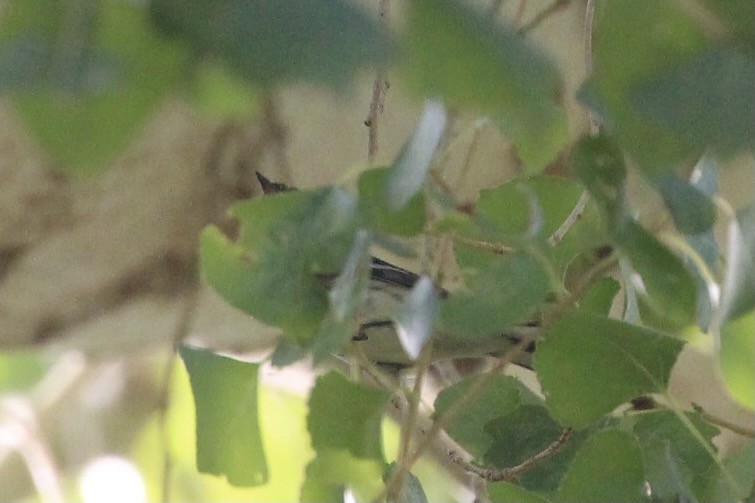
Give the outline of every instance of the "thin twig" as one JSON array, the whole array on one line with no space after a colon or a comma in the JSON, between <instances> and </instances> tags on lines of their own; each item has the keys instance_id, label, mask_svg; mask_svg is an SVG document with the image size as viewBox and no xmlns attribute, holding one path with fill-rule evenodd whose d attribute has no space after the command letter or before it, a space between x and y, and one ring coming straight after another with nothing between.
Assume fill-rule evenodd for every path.
<instances>
[{"instance_id":1,"label":"thin twig","mask_svg":"<svg viewBox=\"0 0 755 503\"><path fill-rule=\"evenodd\" d=\"M715 425L720 426L740 435L755 439L755 430L735 424L725 419L713 415L704 410L699 404L693 403L692 406L693 410L699 414L705 420Z\"/></svg>"},{"instance_id":2,"label":"thin twig","mask_svg":"<svg viewBox=\"0 0 755 503\"><path fill-rule=\"evenodd\" d=\"M583 41L585 65L585 79L591 77L594 69L593 58L594 19L596 4L595 0L587 0L585 11L585 16L583 37ZM590 134L594 136L600 133L601 127L600 123L596 115L590 110L588 110L588 117L590 125Z\"/></svg>"},{"instance_id":3,"label":"thin twig","mask_svg":"<svg viewBox=\"0 0 755 503\"><path fill-rule=\"evenodd\" d=\"M460 244L492 253L498 255L505 255L512 252L514 249L505 245L472 239L457 235L452 236L453 241Z\"/></svg>"},{"instance_id":4,"label":"thin twig","mask_svg":"<svg viewBox=\"0 0 755 503\"><path fill-rule=\"evenodd\" d=\"M160 434L163 453L163 470L161 484L161 501L170 501L170 480L173 468L173 461L170 453L168 415L172 374L174 373L178 348L181 343L188 335L197 305L199 296L198 285L187 292L184 305L179 317L174 333L172 350L169 359L166 363L162 379L160 406L158 410L158 422L160 426L161 434Z\"/></svg>"},{"instance_id":5,"label":"thin twig","mask_svg":"<svg viewBox=\"0 0 755 503\"><path fill-rule=\"evenodd\" d=\"M378 71L373 84L373 92L368 115L364 122L368 129L368 164L372 165L379 150L378 131L378 125L380 116L384 109L385 97L389 87L389 83L386 78L385 70L381 68ZM389 12L389 0L380 0L378 8L378 12L381 22L386 23Z\"/></svg>"},{"instance_id":6,"label":"thin twig","mask_svg":"<svg viewBox=\"0 0 755 503\"><path fill-rule=\"evenodd\" d=\"M293 175L291 171L286 152L288 131L286 125L281 117L279 107L273 92L269 91L264 93L263 98L263 123L265 130L263 134L265 143L269 141L272 146L275 157L280 174L279 179L284 180L288 183L293 182Z\"/></svg>"},{"instance_id":7,"label":"thin twig","mask_svg":"<svg viewBox=\"0 0 755 503\"><path fill-rule=\"evenodd\" d=\"M534 16L532 20L520 27L516 32L520 35L525 35L541 24L546 19L554 13L566 7L572 0L555 0L552 4Z\"/></svg>"},{"instance_id":8,"label":"thin twig","mask_svg":"<svg viewBox=\"0 0 755 503\"><path fill-rule=\"evenodd\" d=\"M590 198L589 192L587 190L583 190L574 208L557 230L548 238L548 243L550 246L554 246L560 242L568 231L581 217Z\"/></svg>"},{"instance_id":9,"label":"thin twig","mask_svg":"<svg viewBox=\"0 0 755 503\"><path fill-rule=\"evenodd\" d=\"M452 461L460 466L465 470L491 482L506 481L512 482L522 475L553 456L560 451L570 438L573 432L572 428L565 428L557 439L554 441L543 450L516 466L502 469L498 468L488 468L479 466L464 460L460 455L453 451L449 452L449 456Z\"/></svg>"}]
</instances>

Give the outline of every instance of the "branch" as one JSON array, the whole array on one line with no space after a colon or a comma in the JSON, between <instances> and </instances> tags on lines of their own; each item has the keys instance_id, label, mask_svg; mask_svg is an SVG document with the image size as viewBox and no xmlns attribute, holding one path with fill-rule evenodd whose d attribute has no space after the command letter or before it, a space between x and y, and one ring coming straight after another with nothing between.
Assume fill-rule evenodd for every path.
<instances>
[{"instance_id":1,"label":"branch","mask_svg":"<svg viewBox=\"0 0 755 503\"><path fill-rule=\"evenodd\" d=\"M382 113L384 108L385 96L389 87L389 83L386 79L384 69L378 70L373 85L373 92L368 115L364 122L368 129L368 164L372 165L379 149L378 136L378 126L379 118ZM378 14L382 22L385 23L389 10L389 0L380 0L378 8Z\"/></svg>"},{"instance_id":2,"label":"branch","mask_svg":"<svg viewBox=\"0 0 755 503\"><path fill-rule=\"evenodd\" d=\"M488 468L479 466L464 460L454 451L449 452L449 456L453 462L459 465L465 470L491 482L504 481L512 482L525 473L558 453L570 438L573 432L573 429L567 427L562 432L560 436L543 450L520 464L513 467L500 469L498 468Z\"/></svg>"}]
</instances>

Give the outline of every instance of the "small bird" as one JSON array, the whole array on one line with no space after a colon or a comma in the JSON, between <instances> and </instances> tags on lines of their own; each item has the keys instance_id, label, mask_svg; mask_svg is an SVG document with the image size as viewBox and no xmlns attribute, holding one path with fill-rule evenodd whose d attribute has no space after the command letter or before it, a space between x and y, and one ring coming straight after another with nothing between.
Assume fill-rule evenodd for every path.
<instances>
[{"instance_id":1,"label":"small bird","mask_svg":"<svg viewBox=\"0 0 755 503\"><path fill-rule=\"evenodd\" d=\"M396 334L393 318L406 297L421 277L410 271L375 257L371 257L370 280L366 297L356 314L359 328L352 338L353 342L359 344L369 359L378 365L399 369L412 366L413 362L405 352ZM433 349L432 354L433 360L444 360L469 357L502 356L515 345L523 344L522 349L513 355L512 362L526 368L531 368L531 357L540 328L535 321L518 325L504 332L470 340L443 333L434 333L432 339ZM265 195L294 190L285 184L272 182L257 171L257 177ZM450 294L442 289L439 294L443 298Z\"/></svg>"}]
</instances>

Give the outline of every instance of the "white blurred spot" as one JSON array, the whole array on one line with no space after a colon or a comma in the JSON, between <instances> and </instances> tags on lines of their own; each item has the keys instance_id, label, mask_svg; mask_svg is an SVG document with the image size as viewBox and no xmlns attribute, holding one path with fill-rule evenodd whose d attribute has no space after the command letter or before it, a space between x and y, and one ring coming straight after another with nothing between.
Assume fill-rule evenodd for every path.
<instances>
[{"instance_id":1,"label":"white blurred spot","mask_svg":"<svg viewBox=\"0 0 755 503\"><path fill-rule=\"evenodd\" d=\"M94 460L87 465L82 472L79 481L79 489L83 503L147 503L146 490L142 476L134 464L123 458L115 456L104 456Z\"/></svg>"}]
</instances>

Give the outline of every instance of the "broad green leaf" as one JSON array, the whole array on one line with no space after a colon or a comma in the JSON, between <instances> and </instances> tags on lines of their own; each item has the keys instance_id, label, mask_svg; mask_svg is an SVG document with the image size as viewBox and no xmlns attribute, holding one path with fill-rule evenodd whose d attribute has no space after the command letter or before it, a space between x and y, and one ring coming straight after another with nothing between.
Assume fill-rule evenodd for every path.
<instances>
[{"instance_id":1,"label":"broad green leaf","mask_svg":"<svg viewBox=\"0 0 755 503\"><path fill-rule=\"evenodd\" d=\"M532 315L544 299L551 286L548 274L538 260L531 255L524 252L517 252L511 255L497 258L493 265L478 272L477 277L469 281L469 291L454 293L441 304L440 325L444 331L470 340L487 337L492 333L497 333L518 323L525 321L527 317Z\"/></svg>"},{"instance_id":2,"label":"broad green leaf","mask_svg":"<svg viewBox=\"0 0 755 503\"><path fill-rule=\"evenodd\" d=\"M267 481L268 475L259 428L257 404L258 372L259 365L224 357L202 349L184 345L179 350L189 375L195 404L196 414L197 467L200 472L218 475L225 475L231 484L243 486L261 485Z\"/></svg>"},{"instance_id":3,"label":"broad green leaf","mask_svg":"<svg viewBox=\"0 0 755 503\"><path fill-rule=\"evenodd\" d=\"M265 323L282 328L286 336L304 345L311 344L328 312L329 302L328 295L329 283L341 270L354 240L356 221L356 202L350 194L338 189L309 192L288 192L254 199L236 206L231 212L240 222L238 245L222 237L218 231L205 231L202 241L202 267L211 284L224 295L233 294L228 300Z\"/></svg>"},{"instance_id":4,"label":"broad green leaf","mask_svg":"<svg viewBox=\"0 0 755 503\"><path fill-rule=\"evenodd\" d=\"M755 50L755 4L749 0L731 0L723 2L716 0L702 0L702 3L711 11L717 15L719 20L724 22L729 29L730 33L738 40L748 45L751 51Z\"/></svg>"},{"instance_id":5,"label":"broad green leaf","mask_svg":"<svg viewBox=\"0 0 755 503\"><path fill-rule=\"evenodd\" d=\"M180 47L157 36L150 28L144 9L124 2L102 1L96 13L83 8L82 15L94 15L79 28L89 30L89 37L79 31L65 32L71 28L62 21L76 9L69 2L61 3L63 10L42 25L44 30L40 35L44 49L57 56L66 51L59 44L61 39L88 40L88 46L80 48L81 64L90 65L81 73L55 77L54 68L68 68L74 71L75 67L62 61L49 60L49 71L42 74L38 86L21 90L14 95L14 105L28 126L55 158L67 168L84 175L104 168L103 163L126 145L140 124L166 94L179 83L182 76L181 70L186 61L186 53ZM87 63L90 54L102 54L93 62ZM90 91L77 93L74 88L82 85ZM17 4L32 6L32 1ZM82 79L91 83L76 84Z\"/></svg>"},{"instance_id":6,"label":"broad green leaf","mask_svg":"<svg viewBox=\"0 0 755 503\"><path fill-rule=\"evenodd\" d=\"M694 323L697 305L696 295L697 283L678 257L672 253L653 236L632 220L627 222L616 231L616 239L622 251L630 260L634 271L641 277L641 283L635 284L641 307L648 308L642 312L645 322L656 321L662 325L669 323L673 327L683 326Z\"/></svg>"},{"instance_id":7,"label":"broad green leaf","mask_svg":"<svg viewBox=\"0 0 755 503\"><path fill-rule=\"evenodd\" d=\"M623 216L625 203L624 184L627 172L622 152L610 137L604 135L596 137L583 137L574 148L572 155L572 163L575 173L580 179L602 209L602 214L607 224L607 228L611 230Z\"/></svg>"},{"instance_id":8,"label":"broad green leaf","mask_svg":"<svg viewBox=\"0 0 755 503\"><path fill-rule=\"evenodd\" d=\"M309 463L306 469L305 479L302 485L300 499L301 503L332 503L349 502L344 498L346 487L357 497L357 501L373 501L380 493L384 486L381 476L384 466L384 462L371 458L365 458L359 457L344 449L327 449L318 453L316 458Z\"/></svg>"},{"instance_id":9,"label":"broad green leaf","mask_svg":"<svg viewBox=\"0 0 755 503\"><path fill-rule=\"evenodd\" d=\"M580 310L602 316L608 316L614 299L620 290L620 283L611 277L603 277L594 283L581 298L579 305Z\"/></svg>"},{"instance_id":10,"label":"broad green leaf","mask_svg":"<svg viewBox=\"0 0 755 503\"><path fill-rule=\"evenodd\" d=\"M715 462L705 447L672 410L653 410L636 415L633 430L640 444L647 479L654 497L663 501L672 500L673 496L692 492L691 484L694 477L703 473ZM717 428L704 421L696 414L687 414L688 418L693 426L706 441L708 449L716 451L711 441L719 432Z\"/></svg>"},{"instance_id":11,"label":"broad green leaf","mask_svg":"<svg viewBox=\"0 0 755 503\"><path fill-rule=\"evenodd\" d=\"M403 349L411 359L416 360L429 339L433 332L433 326L437 317L440 299L438 291L436 287L428 276L421 276L412 289L397 313L395 318L396 332Z\"/></svg>"},{"instance_id":12,"label":"broad green leaf","mask_svg":"<svg viewBox=\"0 0 755 503\"><path fill-rule=\"evenodd\" d=\"M338 372L331 372L318 378L310 395L309 404L310 411L307 421L313 447L318 453L341 450L347 451L352 457L382 461L381 424L383 412L389 397L387 392L350 382Z\"/></svg>"},{"instance_id":13,"label":"broad green leaf","mask_svg":"<svg viewBox=\"0 0 755 503\"><path fill-rule=\"evenodd\" d=\"M735 319L730 319L721 327L719 356L722 376L729 392L739 403L755 412L755 311L751 311Z\"/></svg>"},{"instance_id":14,"label":"broad green leaf","mask_svg":"<svg viewBox=\"0 0 755 503\"><path fill-rule=\"evenodd\" d=\"M617 406L640 395L665 391L671 371L684 342L660 333L626 323L586 313L575 312L567 315L556 324L539 344L533 361L549 408L554 417L562 423L579 428L614 410Z\"/></svg>"},{"instance_id":15,"label":"broad green leaf","mask_svg":"<svg viewBox=\"0 0 755 503\"><path fill-rule=\"evenodd\" d=\"M654 180L655 184L662 196L674 220L677 229L684 234L699 234L707 231L715 224L716 209L711 199L704 193L691 184L670 173L664 173Z\"/></svg>"},{"instance_id":16,"label":"broad green leaf","mask_svg":"<svg viewBox=\"0 0 755 503\"><path fill-rule=\"evenodd\" d=\"M387 181L391 173L390 168L376 168L364 172L360 175L358 183L359 197L359 212L366 226L378 232L394 234L401 236L414 236L422 231L426 223L425 202L422 192L416 193L400 210L395 210L389 205L386 193Z\"/></svg>"},{"instance_id":17,"label":"broad green leaf","mask_svg":"<svg viewBox=\"0 0 755 503\"><path fill-rule=\"evenodd\" d=\"M0 352L0 393L7 394L26 391L43 378L48 368L48 364L38 351L14 351L12 352Z\"/></svg>"},{"instance_id":18,"label":"broad green leaf","mask_svg":"<svg viewBox=\"0 0 755 503\"><path fill-rule=\"evenodd\" d=\"M222 120L238 119L243 120L253 116L260 111L261 106L259 96L249 83L235 75L224 65L217 61L209 61L197 66L193 79L189 84L189 90L193 105L205 116L211 119Z\"/></svg>"},{"instance_id":19,"label":"broad green leaf","mask_svg":"<svg viewBox=\"0 0 755 503\"><path fill-rule=\"evenodd\" d=\"M644 493L644 475L640 448L633 436L618 430L603 430L587 440L575 457L561 484L556 501L588 503L604 503L609 501L626 503L635 502L646 502L647 498Z\"/></svg>"},{"instance_id":20,"label":"broad green leaf","mask_svg":"<svg viewBox=\"0 0 755 503\"><path fill-rule=\"evenodd\" d=\"M404 66L407 77L416 90L425 96L441 96L449 105L470 109L475 112L492 116L517 147L518 154L530 171L538 171L555 158L566 142L568 137L564 111L558 103L562 90L561 78L555 66L536 48L509 27L500 25L492 16L485 15L456 0L413 0L410 5L407 33L408 54Z\"/></svg>"},{"instance_id":21,"label":"broad green leaf","mask_svg":"<svg viewBox=\"0 0 755 503\"><path fill-rule=\"evenodd\" d=\"M268 86L282 82L305 81L327 84L338 88L347 85L358 69L388 62L392 48L387 33L364 13L350 3L339 0L311 0L304 2L293 0L266 1L262 0L156 0L150 3L150 11L155 24L166 34L182 38L199 52L208 52L221 57L241 75L255 83Z\"/></svg>"},{"instance_id":22,"label":"broad green leaf","mask_svg":"<svg viewBox=\"0 0 755 503\"><path fill-rule=\"evenodd\" d=\"M490 433L485 430L486 424L495 419L511 412L521 405L524 395L521 390L521 386L513 377L503 376L497 376L491 380L490 384L477 396L469 397L470 391L480 377L468 378L445 389L439 394L434 403L434 416L437 420L460 400L465 400L464 404L454 417L450 418L450 422L446 424L446 431L452 438L478 459L482 459L491 446L494 440Z\"/></svg>"},{"instance_id":23,"label":"broad green leaf","mask_svg":"<svg viewBox=\"0 0 755 503\"><path fill-rule=\"evenodd\" d=\"M415 475L410 472L404 472L404 483L396 501L402 503L428 503L427 497L423 489L420 481ZM388 467L383 477L385 481L389 480L395 470L400 469L396 462L392 462Z\"/></svg>"},{"instance_id":24,"label":"broad green leaf","mask_svg":"<svg viewBox=\"0 0 755 503\"><path fill-rule=\"evenodd\" d=\"M705 475L697 480L695 486L695 492L699 501L707 503L729 503L743 501L750 502L755 491L755 441L751 440L737 452L723 461L724 472L717 464L712 465Z\"/></svg>"},{"instance_id":25,"label":"broad green leaf","mask_svg":"<svg viewBox=\"0 0 755 503\"><path fill-rule=\"evenodd\" d=\"M553 500L544 497L537 493L529 491L516 484L503 481L499 482L489 483L487 487L490 500L494 503L548 503Z\"/></svg>"},{"instance_id":26,"label":"broad green leaf","mask_svg":"<svg viewBox=\"0 0 755 503\"><path fill-rule=\"evenodd\" d=\"M594 38L594 73L580 93L580 98L602 117L608 128L624 149L648 171L666 170L676 167L682 162L701 153L702 146L691 144L673 134L633 105L632 94L637 86L652 81L661 72L703 49L706 44L703 29L689 17L680 4L672 0L660 0L645 3L640 9L634 0L613 0L598 8Z\"/></svg>"},{"instance_id":27,"label":"broad green leaf","mask_svg":"<svg viewBox=\"0 0 755 503\"><path fill-rule=\"evenodd\" d=\"M395 211L404 207L421 190L434 155L445 129L447 117L445 109L442 104L435 102L427 102L422 116L419 123L407 144L403 148L390 170L385 190L385 196L389 207Z\"/></svg>"},{"instance_id":28,"label":"broad green leaf","mask_svg":"<svg viewBox=\"0 0 755 503\"><path fill-rule=\"evenodd\" d=\"M631 92L631 99L636 108L688 144L710 147L720 154L729 155L755 146L755 102L752 98L755 94L755 58L726 48L713 48L685 59L662 73L635 86Z\"/></svg>"},{"instance_id":29,"label":"broad green leaf","mask_svg":"<svg viewBox=\"0 0 755 503\"><path fill-rule=\"evenodd\" d=\"M562 426L552 419L543 405L523 405L507 414L492 420L485 425L485 430L494 439L484 457L485 464L502 468L516 466L541 452L559 438L563 430ZM536 465L519 478L519 483L525 488L542 492L551 492L556 490L561 479L577 450L588 435L588 430L573 433L566 444L562 445L557 453L543 462Z\"/></svg>"}]
</instances>

